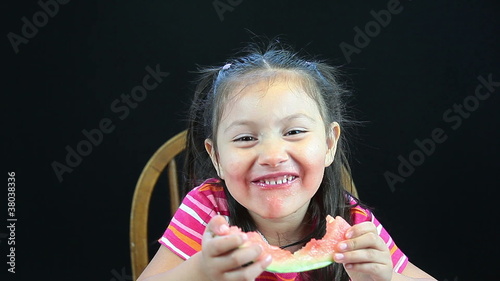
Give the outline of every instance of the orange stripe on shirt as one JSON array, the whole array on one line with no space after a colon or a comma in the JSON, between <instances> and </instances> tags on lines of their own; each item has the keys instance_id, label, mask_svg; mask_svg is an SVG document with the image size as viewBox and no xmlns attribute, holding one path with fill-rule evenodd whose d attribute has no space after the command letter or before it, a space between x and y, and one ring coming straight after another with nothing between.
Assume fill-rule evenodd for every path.
<instances>
[{"instance_id":1,"label":"orange stripe on shirt","mask_svg":"<svg viewBox=\"0 0 500 281\"><path fill-rule=\"evenodd\" d=\"M394 244L392 248L391 247L390 251L391 256L398 248L395 244Z\"/></svg>"},{"instance_id":2,"label":"orange stripe on shirt","mask_svg":"<svg viewBox=\"0 0 500 281\"><path fill-rule=\"evenodd\" d=\"M197 242L180 232L174 227L171 225L169 225L168 229L170 229L174 234L176 236L181 240L188 245L194 250L198 252L201 251L201 245Z\"/></svg>"},{"instance_id":3,"label":"orange stripe on shirt","mask_svg":"<svg viewBox=\"0 0 500 281\"><path fill-rule=\"evenodd\" d=\"M351 214L357 213L362 215L366 217L368 216L366 212L367 211L361 210L363 209L353 208L351 212L353 213Z\"/></svg>"},{"instance_id":4,"label":"orange stripe on shirt","mask_svg":"<svg viewBox=\"0 0 500 281\"><path fill-rule=\"evenodd\" d=\"M289 279L287 279L278 275L277 277L281 280L286 281L290 281L297 280L295 279L297 278L293 277Z\"/></svg>"},{"instance_id":5,"label":"orange stripe on shirt","mask_svg":"<svg viewBox=\"0 0 500 281\"><path fill-rule=\"evenodd\" d=\"M215 192L223 191L223 188L221 184L219 183L206 183L198 189L200 190L198 191L205 191L209 190Z\"/></svg>"}]
</instances>

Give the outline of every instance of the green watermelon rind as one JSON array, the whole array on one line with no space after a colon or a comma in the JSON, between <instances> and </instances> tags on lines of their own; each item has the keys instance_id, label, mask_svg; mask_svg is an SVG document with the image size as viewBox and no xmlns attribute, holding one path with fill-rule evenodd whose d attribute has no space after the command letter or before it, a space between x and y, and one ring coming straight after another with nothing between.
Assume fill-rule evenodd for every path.
<instances>
[{"instance_id":1,"label":"green watermelon rind","mask_svg":"<svg viewBox=\"0 0 500 281\"><path fill-rule=\"evenodd\" d=\"M325 267L334 263L333 256L333 249L331 253L325 254L318 256L313 256L309 254L311 253L298 251L288 257L289 258L283 259L273 260L270 265L266 269L266 271L280 273L300 272L312 270L321 268ZM315 240L314 243L318 243Z\"/></svg>"},{"instance_id":2,"label":"green watermelon rind","mask_svg":"<svg viewBox=\"0 0 500 281\"><path fill-rule=\"evenodd\" d=\"M325 267L332 264L334 262L332 261L322 261L313 263L309 262L302 262L298 261L297 263L290 262L282 263L271 263L266 269L266 271L277 273L282 273L301 272L313 270Z\"/></svg>"}]
</instances>

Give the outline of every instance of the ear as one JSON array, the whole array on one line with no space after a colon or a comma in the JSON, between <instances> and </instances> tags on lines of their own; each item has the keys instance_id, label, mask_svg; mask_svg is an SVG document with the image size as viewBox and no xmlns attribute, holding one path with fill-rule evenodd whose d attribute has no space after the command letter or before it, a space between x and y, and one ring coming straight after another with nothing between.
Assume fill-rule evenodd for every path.
<instances>
[{"instance_id":1,"label":"ear","mask_svg":"<svg viewBox=\"0 0 500 281\"><path fill-rule=\"evenodd\" d=\"M327 150L325 160L325 167L329 166L333 163L336 151L337 145L340 135L340 125L336 122L332 122L327 129Z\"/></svg>"},{"instance_id":2,"label":"ear","mask_svg":"<svg viewBox=\"0 0 500 281\"><path fill-rule=\"evenodd\" d=\"M218 161L218 157L213 141L210 139L205 139L204 146L205 144L205 148L211 159L212 163L214 167L217 172L218 176L222 179L224 179L223 177L223 173Z\"/></svg>"}]
</instances>

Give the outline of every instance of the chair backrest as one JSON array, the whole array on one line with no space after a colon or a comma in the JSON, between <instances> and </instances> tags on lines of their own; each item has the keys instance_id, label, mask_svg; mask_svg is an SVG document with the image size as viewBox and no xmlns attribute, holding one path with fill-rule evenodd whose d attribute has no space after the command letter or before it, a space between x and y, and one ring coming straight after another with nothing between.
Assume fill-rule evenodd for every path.
<instances>
[{"instance_id":1,"label":"chair backrest","mask_svg":"<svg viewBox=\"0 0 500 281\"><path fill-rule=\"evenodd\" d=\"M171 215L175 212L180 203L176 163L175 156L181 153L186 147L186 141L187 131L183 131L176 135L163 144L153 155L146 164L137 182L132 202L130 221L130 245L133 279L137 279L149 262L148 247L148 223L149 207L152 193L159 177L167 166L170 195L170 199Z\"/></svg>"},{"instance_id":2,"label":"chair backrest","mask_svg":"<svg viewBox=\"0 0 500 281\"><path fill-rule=\"evenodd\" d=\"M154 153L145 166L136 185L132 201L130 221L130 245L132 268L133 280L136 280L149 263L148 242L148 223L149 207L152 194L159 177L167 167L168 175L168 182L170 193L170 202L171 214L174 214L180 204L179 190L175 157L181 153L186 147L186 141L187 131L184 130L167 141ZM358 197L356 188L349 174L345 168L343 178L344 185L352 188L348 191L356 197Z\"/></svg>"}]
</instances>

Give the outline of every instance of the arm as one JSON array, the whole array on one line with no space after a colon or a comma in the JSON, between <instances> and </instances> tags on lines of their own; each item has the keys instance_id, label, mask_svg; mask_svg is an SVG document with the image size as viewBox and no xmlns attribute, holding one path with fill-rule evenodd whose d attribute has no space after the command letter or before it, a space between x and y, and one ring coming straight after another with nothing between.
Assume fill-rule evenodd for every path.
<instances>
[{"instance_id":1,"label":"arm","mask_svg":"<svg viewBox=\"0 0 500 281\"><path fill-rule=\"evenodd\" d=\"M383 281L390 280L394 281L415 280L436 280L414 265L409 262L401 274L393 272L393 266L389 250L383 239L378 235L376 227L372 222L364 222L353 226L346 232L346 239L337 245L337 251L334 255L335 261L343 264L352 281Z\"/></svg>"},{"instance_id":2,"label":"arm","mask_svg":"<svg viewBox=\"0 0 500 281\"><path fill-rule=\"evenodd\" d=\"M199 269L199 260L200 252L194 255L189 259L185 261L171 251L166 247L162 245L157 252L151 261L136 281L170 280L207 280L201 273Z\"/></svg>"},{"instance_id":3,"label":"arm","mask_svg":"<svg viewBox=\"0 0 500 281\"><path fill-rule=\"evenodd\" d=\"M165 281L170 280L174 281L193 280L201 281L210 280L254 280L270 264L271 260L267 257L260 257L262 250L258 245L246 245L247 237L236 234L228 234L229 228L225 219L221 216L215 216L209 222L203 236L202 242L203 250L195 254L190 258L185 261L164 246L162 245L152 260L138 279L138 281ZM247 266L241 266L253 261L255 262Z\"/></svg>"},{"instance_id":4,"label":"arm","mask_svg":"<svg viewBox=\"0 0 500 281\"><path fill-rule=\"evenodd\" d=\"M397 273L393 273L393 277L392 277L391 281L397 281L412 280L431 281L435 281L437 280L416 266L409 262L401 274Z\"/></svg>"}]
</instances>

